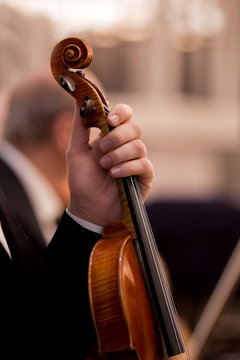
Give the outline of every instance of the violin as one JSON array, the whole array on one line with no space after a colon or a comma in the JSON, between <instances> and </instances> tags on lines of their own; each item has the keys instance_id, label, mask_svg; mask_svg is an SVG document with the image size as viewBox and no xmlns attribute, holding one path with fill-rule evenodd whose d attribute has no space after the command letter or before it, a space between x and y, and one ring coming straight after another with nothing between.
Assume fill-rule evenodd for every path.
<instances>
[{"instance_id":1,"label":"violin","mask_svg":"<svg viewBox=\"0 0 240 360\"><path fill-rule=\"evenodd\" d=\"M88 278L90 306L98 340L99 352L112 359L162 360L167 357L173 360L188 360L189 356L175 307L158 250L145 209L136 177L129 177L117 180L122 207L122 218L120 223L103 228L102 238L93 248L89 262L89 273ZM100 88L86 78L83 69L89 66L92 60L93 52L89 44L82 39L71 37L59 42L53 50L51 58L51 67L53 76L60 86L75 98L80 107L80 113L87 128L97 127L105 134L112 130L106 120L109 110L108 103Z\"/></svg>"}]
</instances>

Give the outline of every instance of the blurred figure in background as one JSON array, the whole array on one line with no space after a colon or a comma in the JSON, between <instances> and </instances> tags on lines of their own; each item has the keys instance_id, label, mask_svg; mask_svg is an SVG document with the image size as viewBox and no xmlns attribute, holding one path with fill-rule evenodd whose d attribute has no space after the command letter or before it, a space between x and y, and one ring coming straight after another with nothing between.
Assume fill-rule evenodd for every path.
<instances>
[{"instance_id":1,"label":"blurred figure in background","mask_svg":"<svg viewBox=\"0 0 240 360\"><path fill-rule=\"evenodd\" d=\"M0 184L25 231L38 250L44 250L55 232L58 220L67 204L68 198L68 191L65 158L65 154L70 135L73 115L73 100L56 84L49 70L30 77L18 85L11 91L8 101L8 109L3 130L3 139L0 150L0 171L1 175Z\"/></svg>"}]
</instances>

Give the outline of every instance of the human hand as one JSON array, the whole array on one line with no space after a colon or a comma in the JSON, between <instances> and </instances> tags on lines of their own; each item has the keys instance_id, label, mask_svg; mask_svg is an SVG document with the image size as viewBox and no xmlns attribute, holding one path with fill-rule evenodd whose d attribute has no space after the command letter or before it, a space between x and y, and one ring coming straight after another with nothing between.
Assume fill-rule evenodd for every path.
<instances>
[{"instance_id":1,"label":"human hand","mask_svg":"<svg viewBox=\"0 0 240 360\"><path fill-rule=\"evenodd\" d=\"M102 133L89 143L89 130L84 126L83 121L79 114L79 106L76 104L71 140L68 148L67 155L68 180L70 192L70 201L68 209L71 213L90 222L103 226L110 225L121 219L121 204L118 190L115 179L135 175L137 176L143 199L145 199L151 187L153 176L153 168L151 163L146 157L146 147L140 139L142 132L140 125L136 122L132 120L132 110L128 105L118 104L110 112L107 119L109 125L116 128L103 137Z\"/></svg>"}]
</instances>

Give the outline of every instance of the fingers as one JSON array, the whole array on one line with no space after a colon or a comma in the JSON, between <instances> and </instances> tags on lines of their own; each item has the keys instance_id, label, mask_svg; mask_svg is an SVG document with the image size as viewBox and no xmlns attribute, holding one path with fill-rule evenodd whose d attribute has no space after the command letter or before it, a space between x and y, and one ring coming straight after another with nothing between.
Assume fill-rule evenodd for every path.
<instances>
[{"instance_id":1,"label":"fingers","mask_svg":"<svg viewBox=\"0 0 240 360\"><path fill-rule=\"evenodd\" d=\"M118 104L113 107L108 115L108 124L114 127L118 126L124 122L125 122L131 119L133 111L131 107L125 104Z\"/></svg>"},{"instance_id":2,"label":"fingers","mask_svg":"<svg viewBox=\"0 0 240 360\"><path fill-rule=\"evenodd\" d=\"M100 163L103 168L110 170L111 175L115 177L128 176L130 172L134 175L140 174L142 166L141 167L141 162L137 162L133 163L134 160L145 158L147 153L146 148L142 141L140 140L142 133L142 129L139 123L134 121L130 121L132 116L132 109L127 105L119 104L112 109L108 116L108 121L111 126L115 126L113 130L102 138L99 145L101 150L105 155L101 158ZM131 166L128 162L132 162Z\"/></svg>"},{"instance_id":3,"label":"fingers","mask_svg":"<svg viewBox=\"0 0 240 360\"><path fill-rule=\"evenodd\" d=\"M135 139L141 139L142 129L140 125L140 124L134 121L126 121L118 126L103 138L102 139L100 143L100 149L104 152L108 152L126 143Z\"/></svg>"},{"instance_id":4,"label":"fingers","mask_svg":"<svg viewBox=\"0 0 240 360\"><path fill-rule=\"evenodd\" d=\"M147 151L145 145L138 139L137 139L123 145L112 151L111 151L101 158L100 162L102 167L106 169L109 169L123 162L139 158L146 157Z\"/></svg>"},{"instance_id":5,"label":"fingers","mask_svg":"<svg viewBox=\"0 0 240 360\"><path fill-rule=\"evenodd\" d=\"M114 107L108 115L108 123L115 128L108 134L101 139L100 144L100 148L104 154L100 161L101 166L109 171L110 175L115 178L119 178L131 176L137 176L141 191L144 199L145 199L150 189L153 180L154 172L152 164L146 157L147 155L146 147L141 140L142 130L141 126L136 122L131 120L132 114L132 110L129 106L120 104Z\"/></svg>"},{"instance_id":6,"label":"fingers","mask_svg":"<svg viewBox=\"0 0 240 360\"><path fill-rule=\"evenodd\" d=\"M110 171L111 175L116 178L132 176L133 175L140 176L146 180L149 179L149 181L152 180L153 174L152 165L150 161L146 158L139 158L141 159L137 159L130 161L125 162L111 168Z\"/></svg>"},{"instance_id":7,"label":"fingers","mask_svg":"<svg viewBox=\"0 0 240 360\"><path fill-rule=\"evenodd\" d=\"M142 132L141 128L139 124L133 121L129 121L132 117L132 108L127 105L123 104L119 104L114 106L108 115L107 121L111 126L115 128L101 140L100 145L100 149L104 152L108 152L121 145L125 143L134 139L140 139Z\"/></svg>"},{"instance_id":8,"label":"fingers","mask_svg":"<svg viewBox=\"0 0 240 360\"><path fill-rule=\"evenodd\" d=\"M152 164L148 159L144 157L144 158L137 159L130 161L125 162L111 168L110 171L111 176L115 178L122 178L130 176L137 176L140 189L142 194L143 200L145 200L151 188L152 183L154 175L154 172Z\"/></svg>"},{"instance_id":9,"label":"fingers","mask_svg":"<svg viewBox=\"0 0 240 360\"><path fill-rule=\"evenodd\" d=\"M80 109L79 105L75 101L75 109L73 121L71 137L70 146L71 150L75 149L79 151L89 150L89 129L85 127L84 123L80 115ZM140 126L137 124L131 124L132 130L130 128L128 129L129 133L125 140L125 134L123 140L121 137L122 131L117 131L112 134L107 135L102 142L106 142L101 149L103 152L108 151L112 148L121 145L121 143L132 140L138 132L140 138L141 134ZM132 115L132 109L128 105L122 104L118 104L111 110L108 116L108 122L110 126L117 127L122 124L127 123L131 119ZM134 127L139 129L134 131Z\"/></svg>"}]
</instances>

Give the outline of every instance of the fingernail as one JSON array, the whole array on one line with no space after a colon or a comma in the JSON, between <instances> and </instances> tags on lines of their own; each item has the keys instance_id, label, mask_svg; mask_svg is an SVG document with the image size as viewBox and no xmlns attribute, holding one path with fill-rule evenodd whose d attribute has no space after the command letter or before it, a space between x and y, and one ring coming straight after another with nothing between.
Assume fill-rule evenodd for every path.
<instances>
[{"instance_id":1,"label":"fingernail","mask_svg":"<svg viewBox=\"0 0 240 360\"><path fill-rule=\"evenodd\" d=\"M116 177L120 177L122 172L120 167L116 167L112 169L111 168L111 172L112 176Z\"/></svg>"},{"instance_id":2,"label":"fingernail","mask_svg":"<svg viewBox=\"0 0 240 360\"><path fill-rule=\"evenodd\" d=\"M119 124L120 120L120 116L117 114L112 114L114 115L109 115L108 118L111 122L111 123L113 126L117 126Z\"/></svg>"},{"instance_id":3,"label":"fingernail","mask_svg":"<svg viewBox=\"0 0 240 360\"><path fill-rule=\"evenodd\" d=\"M112 141L111 140L108 140L104 141L100 144L100 148L103 152L107 152L111 150L113 145Z\"/></svg>"},{"instance_id":4,"label":"fingernail","mask_svg":"<svg viewBox=\"0 0 240 360\"><path fill-rule=\"evenodd\" d=\"M101 159L101 164L105 169L109 169L113 164L113 162L111 158L111 157L108 156Z\"/></svg>"}]
</instances>

